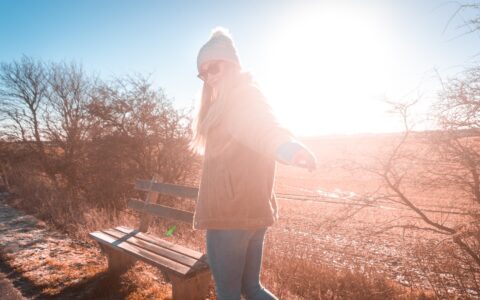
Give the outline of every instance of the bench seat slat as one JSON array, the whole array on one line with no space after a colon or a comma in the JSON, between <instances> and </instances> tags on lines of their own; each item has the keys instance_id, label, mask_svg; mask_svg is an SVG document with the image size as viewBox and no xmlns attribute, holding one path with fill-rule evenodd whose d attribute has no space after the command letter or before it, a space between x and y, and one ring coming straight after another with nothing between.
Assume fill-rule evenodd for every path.
<instances>
[{"instance_id":1,"label":"bench seat slat","mask_svg":"<svg viewBox=\"0 0 480 300\"><path fill-rule=\"evenodd\" d=\"M134 235L138 238L144 240L148 242L152 242L162 247L167 248L173 251L179 252L189 256L195 259L204 259L205 255L197 251L184 247L180 245L169 242L152 235L147 234L139 232ZM126 234L130 234L135 230L124 226L119 226L115 228L115 229Z\"/></svg>"},{"instance_id":2,"label":"bench seat slat","mask_svg":"<svg viewBox=\"0 0 480 300\"><path fill-rule=\"evenodd\" d=\"M93 238L100 243L107 246L123 252L127 254L135 256L137 258L147 262L153 265L163 269L181 276L186 276L191 270L191 268L184 265L161 256L151 252L137 247L126 242L120 240L100 231L96 231L88 234Z\"/></svg>"},{"instance_id":3,"label":"bench seat slat","mask_svg":"<svg viewBox=\"0 0 480 300\"><path fill-rule=\"evenodd\" d=\"M135 235L131 236L122 232L118 231L114 229L106 229L101 231L106 233L116 238L120 239L126 236L129 236L126 242L154 253L187 266L192 268L201 265L206 266L203 262L185 255L181 253L173 251L167 248L156 245L151 242L145 241L141 239L136 238Z\"/></svg>"},{"instance_id":4,"label":"bench seat slat","mask_svg":"<svg viewBox=\"0 0 480 300\"><path fill-rule=\"evenodd\" d=\"M198 188L172 184L168 184L159 182L152 182L149 180L137 180L135 184L135 189L143 191L153 191L162 194L178 197L194 199L197 199L198 195Z\"/></svg>"},{"instance_id":5,"label":"bench seat slat","mask_svg":"<svg viewBox=\"0 0 480 300\"><path fill-rule=\"evenodd\" d=\"M130 199L128 202L128 207L142 213L146 213L161 217L173 219L191 224L192 224L193 220L193 213L186 211L165 206L159 204L149 203L136 199Z\"/></svg>"}]
</instances>

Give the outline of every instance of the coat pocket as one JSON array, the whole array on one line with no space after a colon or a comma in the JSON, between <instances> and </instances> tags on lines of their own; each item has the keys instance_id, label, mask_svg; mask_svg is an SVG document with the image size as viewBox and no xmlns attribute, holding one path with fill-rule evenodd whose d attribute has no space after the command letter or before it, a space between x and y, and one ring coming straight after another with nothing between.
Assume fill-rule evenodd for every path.
<instances>
[{"instance_id":1,"label":"coat pocket","mask_svg":"<svg viewBox=\"0 0 480 300\"><path fill-rule=\"evenodd\" d=\"M223 180L221 181L223 184L223 190L225 194L224 197L228 199L229 203L231 201L233 201L234 197L233 183L232 180L230 173L227 169L224 168L221 173L222 173L222 176Z\"/></svg>"}]
</instances>

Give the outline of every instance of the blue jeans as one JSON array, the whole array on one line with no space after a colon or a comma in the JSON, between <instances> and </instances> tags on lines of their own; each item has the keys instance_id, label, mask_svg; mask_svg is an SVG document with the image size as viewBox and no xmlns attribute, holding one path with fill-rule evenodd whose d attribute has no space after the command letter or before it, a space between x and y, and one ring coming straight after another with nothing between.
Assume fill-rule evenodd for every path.
<instances>
[{"instance_id":1,"label":"blue jeans","mask_svg":"<svg viewBox=\"0 0 480 300\"><path fill-rule=\"evenodd\" d=\"M207 246L207 256L211 271L215 281L217 297L220 300L239 300L241 293L248 299L257 300L277 300L277 298L260 284L260 273L262 261L263 247L264 238L267 228L252 230L242 230L238 229L230 230L207 230L206 236Z\"/></svg>"}]
</instances>

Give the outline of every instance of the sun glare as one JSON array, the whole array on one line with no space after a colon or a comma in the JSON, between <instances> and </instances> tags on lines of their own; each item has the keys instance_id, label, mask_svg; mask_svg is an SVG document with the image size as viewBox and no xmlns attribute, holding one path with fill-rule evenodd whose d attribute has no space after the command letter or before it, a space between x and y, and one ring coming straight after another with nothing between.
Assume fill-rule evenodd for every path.
<instances>
[{"instance_id":1,"label":"sun glare","mask_svg":"<svg viewBox=\"0 0 480 300\"><path fill-rule=\"evenodd\" d=\"M391 81L391 72L394 62L392 45L389 39L388 24L382 24L381 19L365 11L349 10L343 7L339 8L327 7L314 12L303 13L286 24L280 35L272 39L268 66L269 74L265 74L264 87L281 121L297 134L304 135L313 135L325 133L352 133L356 131L380 131L381 117L385 109L384 99Z\"/></svg>"}]
</instances>

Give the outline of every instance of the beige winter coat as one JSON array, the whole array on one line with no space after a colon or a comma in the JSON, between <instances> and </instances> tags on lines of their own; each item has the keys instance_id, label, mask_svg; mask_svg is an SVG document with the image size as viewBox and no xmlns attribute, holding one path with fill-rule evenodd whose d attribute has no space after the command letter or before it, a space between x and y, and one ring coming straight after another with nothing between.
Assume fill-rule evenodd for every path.
<instances>
[{"instance_id":1,"label":"beige winter coat","mask_svg":"<svg viewBox=\"0 0 480 300\"><path fill-rule=\"evenodd\" d=\"M230 95L228 108L225 112L218 126L211 129L207 137L199 194L195 211L193 228L198 229L249 229L271 226L278 218L277 203L273 192L274 178L276 166L275 153L278 146L289 141L293 138L291 133L279 125L263 95L253 84L243 81L236 86Z\"/></svg>"}]
</instances>

